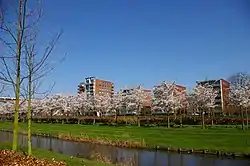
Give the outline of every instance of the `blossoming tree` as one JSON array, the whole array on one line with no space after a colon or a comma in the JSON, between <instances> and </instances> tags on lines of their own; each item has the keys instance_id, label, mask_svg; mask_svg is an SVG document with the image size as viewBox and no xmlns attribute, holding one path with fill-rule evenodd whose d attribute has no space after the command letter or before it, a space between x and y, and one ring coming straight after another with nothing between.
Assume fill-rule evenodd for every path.
<instances>
[{"instance_id":1,"label":"blossoming tree","mask_svg":"<svg viewBox=\"0 0 250 166\"><path fill-rule=\"evenodd\" d=\"M139 116L142 112L142 109L144 105L147 100L148 95L145 91L141 86L137 86L139 87L128 89L124 88L119 100L121 100L120 101L119 105L121 106L125 104L126 110L133 110L137 116L137 125L140 126L140 123Z\"/></svg>"},{"instance_id":2,"label":"blossoming tree","mask_svg":"<svg viewBox=\"0 0 250 166\"><path fill-rule=\"evenodd\" d=\"M248 129L248 110L250 106L250 77L246 76L248 75L240 75L236 82L233 85L230 90L229 97L230 104L231 106L233 105L237 107L239 107L240 112L241 116L242 124L242 129L244 129L244 111L245 109L246 120L246 124Z\"/></svg>"},{"instance_id":3,"label":"blossoming tree","mask_svg":"<svg viewBox=\"0 0 250 166\"><path fill-rule=\"evenodd\" d=\"M191 98L192 96L192 100L194 105L201 116L202 118L202 127L204 130L205 126L204 114L209 111L208 110L212 109L216 106L215 103L215 99L218 94L218 92L211 86L213 85L205 84L203 85L199 84L199 85L195 87L192 91L190 95Z\"/></svg>"},{"instance_id":4,"label":"blossoming tree","mask_svg":"<svg viewBox=\"0 0 250 166\"><path fill-rule=\"evenodd\" d=\"M159 109L164 110L162 111L167 112L168 116L168 128L170 128L170 117L169 119L170 111L174 110L173 109L173 106L176 105L176 99L173 94L174 93L175 83L170 83L165 81L160 84L154 87L153 90L153 107Z\"/></svg>"}]
</instances>

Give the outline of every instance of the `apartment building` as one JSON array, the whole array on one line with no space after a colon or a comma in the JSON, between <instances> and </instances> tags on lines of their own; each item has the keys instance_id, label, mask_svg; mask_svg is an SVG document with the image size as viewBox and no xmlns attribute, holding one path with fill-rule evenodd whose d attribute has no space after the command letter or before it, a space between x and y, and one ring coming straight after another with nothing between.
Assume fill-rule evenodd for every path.
<instances>
[{"instance_id":1,"label":"apartment building","mask_svg":"<svg viewBox=\"0 0 250 166\"><path fill-rule=\"evenodd\" d=\"M78 92L79 94L84 93L88 94L87 95L87 97L95 97L96 95L107 94L111 96L113 96L114 92L114 83L111 82L106 80L98 79L95 77L87 77L86 79L85 77L85 82L80 83L78 86Z\"/></svg>"},{"instance_id":2,"label":"apartment building","mask_svg":"<svg viewBox=\"0 0 250 166\"><path fill-rule=\"evenodd\" d=\"M227 108L226 102L228 94L228 93L230 90L230 82L226 80L222 79L217 79L219 80L211 80L201 81L197 81L197 85L203 85L208 84L213 86L214 90L218 91L218 94L216 98L215 104L217 105L215 111L217 113L227 113L228 109Z\"/></svg>"},{"instance_id":3,"label":"apartment building","mask_svg":"<svg viewBox=\"0 0 250 166\"><path fill-rule=\"evenodd\" d=\"M78 94L82 94L86 92L85 89L85 83L83 82L79 84L78 87Z\"/></svg>"},{"instance_id":4,"label":"apartment building","mask_svg":"<svg viewBox=\"0 0 250 166\"><path fill-rule=\"evenodd\" d=\"M186 94L186 87L181 85L176 85L174 86L174 90L173 94L175 95L182 94Z\"/></svg>"},{"instance_id":5,"label":"apartment building","mask_svg":"<svg viewBox=\"0 0 250 166\"><path fill-rule=\"evenodd\" d=\"M187 113L188 103L187 97L186 88L185 86L179 85L176 84L174 88L174 90L173 95L176 96L180 96L184 97L183 103L184 109L183 108L182 113Z\"/></svg>"}]
</instances>

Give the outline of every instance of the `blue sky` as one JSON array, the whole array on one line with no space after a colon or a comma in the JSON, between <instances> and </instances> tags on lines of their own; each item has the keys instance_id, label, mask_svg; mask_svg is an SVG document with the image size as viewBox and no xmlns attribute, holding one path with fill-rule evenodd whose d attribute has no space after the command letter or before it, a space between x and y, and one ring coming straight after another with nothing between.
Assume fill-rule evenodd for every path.
<instances>
[{"instance_id":1,"label":"blue sky","mask_svg":"<svg viewBox=\"0 0 250 166\"><path fill-rule=\"evenodd\" d=\"M53 92L76 93L77 84L82 81L88 76L95 76L99 78L113 81L118 89L124 86L132 86L141 84L148 89L164 80L176 80L177 83L191 87L195 85L195 81L207 79L227 78L232 74L241 71L249 72L250 68L250 4L248 0L211 0L207 1L195 0L177 0L173 1L161 0L156 1L148 0L78 0L71 1L64 0L56 1L44 0L44 16L41 25L41 37L44 41L62 28L64 33L52 55L56 57L67 53L66 59L62 64L58 65L55 71L47 77L42 87L45 88L53 82L56 82Z\"/></svg>"}]
</instances>

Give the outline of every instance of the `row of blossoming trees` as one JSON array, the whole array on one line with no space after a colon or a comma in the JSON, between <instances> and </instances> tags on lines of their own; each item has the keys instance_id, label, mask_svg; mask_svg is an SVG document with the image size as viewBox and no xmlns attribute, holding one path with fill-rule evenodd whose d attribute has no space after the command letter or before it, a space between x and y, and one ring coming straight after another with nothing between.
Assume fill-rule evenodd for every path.
<instances>
[{"instance_id":1,"label":"row of blossoming trees","mask_svg":"<svg viewBox=\"0 0 250 166\"><path fill-rule=\"evenodd\" d=\"M85 94L72 96L68 95L53 95L44 99L32 99L32 115L42 117L64 116L73 117L86 116L94 113L98 116L102 115L100 114L111 113L117 116L121 110L132 110L136 115L140 115L142 113L142 109L145 103L149 94L140 87L134 88L126 92L122 90L112 96L106 95L104 94L93 97L87 97ZM209 84L199 85L192 89L190 93L187 94L177 90L175 83L167 82L162 82L162 83L154 87L152 95L152 103L151 112L158 110L165 112L168 116L171 113L178 114L187 113L187 111L191 111L194 116L197 112L201 116L202 122L202 126L204 129L205 122L204 118L205 114L209 114L213 124L214 111L216 106L216 97L218 96L218 92ZM242 120L242 127L244 127L244 115L247 119L246 122L248 127L248 115L247 111L250 106L250 83L249 79L245 79L244 84L238 83L233 86L229 92L227 100L227 105L234 109L239 110ZM1 112L2 114L13 113L13 107L10 103L6 103L0 106ZM27 102L24 101L20 107L20 113L26 113L27 107ZM168 117L168 127L170 123L169 116Z\"/></svg>"}]
</instances>

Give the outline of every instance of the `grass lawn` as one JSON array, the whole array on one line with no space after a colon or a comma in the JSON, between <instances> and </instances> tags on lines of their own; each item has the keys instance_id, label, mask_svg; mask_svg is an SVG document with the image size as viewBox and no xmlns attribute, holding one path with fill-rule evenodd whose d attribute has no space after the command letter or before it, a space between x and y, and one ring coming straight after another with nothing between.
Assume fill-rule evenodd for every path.
<instances>
[{"instance_id":1,"label":"grass lawn","mask_svg":"<svg viewBox=\"0 0 250 166\"><path fill-rule=\"evenodd\" d=\"M43 159L52 160L53 158L57 161L64 161L70 166L83 166L81 165L90 166L109 166L106 164L100 163L93 161L88 160L80 158L72 158L69 156L52 152L50 151L39 149L33 149L33 156ZM7 149L11 149L11 145L7 143L0 143L0 150ZM27 149L23 147L21 149L25 150Z\"/></svg>"},{"instance_id":2,"label":"grass lawn","mask_svg":"<svg viewBox=\"0 0 250 166\"><path fill-rule=\"evenodd\" d=\"M44 124L32 123L32 131L35 132L57 134L67 135L71 134L72 137L79 137L82 135L86 135L91 138L101 139L116 140L121 140L140 141L144 140L149 147L160 146L183 148L205 149L212 150L219 150L231 152L250 153L250 130L241 130L234 128L219 128L207 129L203 130L199 128L175 128L169 129L162 127L153 127L149 128L143 127L134 127L124 126L120 127L100 126L85 125L69 124ZM0 129L12 129L12 123L8 122L0 122ZM20 123L20 127L22 131L26 130L26 123Z\"/></svg>"}]
</instances>

